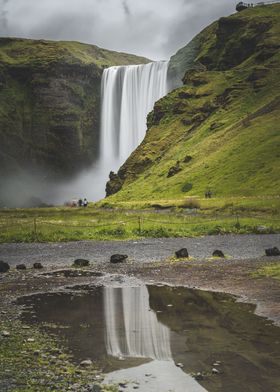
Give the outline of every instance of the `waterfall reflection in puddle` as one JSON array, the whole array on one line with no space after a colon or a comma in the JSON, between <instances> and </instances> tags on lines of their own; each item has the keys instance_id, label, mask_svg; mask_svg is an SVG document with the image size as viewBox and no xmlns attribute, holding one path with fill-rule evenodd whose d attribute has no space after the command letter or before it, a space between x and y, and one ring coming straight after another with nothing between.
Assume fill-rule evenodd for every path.
<instances>
[{"instance_id":1,"label":"waterfall reflection in puddle","mask_svg":"<svg viewBox=\"0 0 280 392\"><path fill-rule=\"evenodd\" d=\"M103 298L104 302L105 336L106 349L108 354L114 357L123 358L146 358L152 360L149 363L132 368L120 370L107 374L104 383L110 383L127 381L126 390L129 391L136 390L145 392L152 391L200 392L207 391L190 376L177 367L172 359L170 340L170 329L158 321L156 313L150 309L149 302L149 294L146 286L142 285L135 287L104 287Z\"/></svg>"}]
</instances>

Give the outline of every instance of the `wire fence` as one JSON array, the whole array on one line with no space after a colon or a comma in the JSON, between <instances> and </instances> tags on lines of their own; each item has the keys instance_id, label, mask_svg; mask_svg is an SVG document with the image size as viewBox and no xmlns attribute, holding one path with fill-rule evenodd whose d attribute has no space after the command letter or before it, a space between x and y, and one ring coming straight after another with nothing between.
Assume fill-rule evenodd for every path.
<instances>
[{"instance_id":1,"label":"wire fence","mask_svg":"<svg viewBox=\"0 0 280 392\"><path fill-rule=\"evenodd\" d=\"M222 222L230 224L239 225L245 224L248 219L255 221L256 225L260 225L264 222L273 222L280 224L280 219L278 218L251 215L241 216L236 214L224 217L226 216L217 215L209 217L197 216L199 215L191 216L182 216L182 220L172 220L174 219L164 220L141 216L136 216L118 221L90 224L76 224L59 221L59 222L43 220L39 218L33 218L32 220L24 221L11 222L0 221L0 231L14 229L18 228L20 231L25 230L29 230L37 235L37 233L50 228L54 231L61 229L64 230L88 230L97 231L101 229L120 227L131 225L139 231L140 235L146 228L155 227L159 229L175 226L188 227L199 226Z\"/></svg>"}]
</instances>

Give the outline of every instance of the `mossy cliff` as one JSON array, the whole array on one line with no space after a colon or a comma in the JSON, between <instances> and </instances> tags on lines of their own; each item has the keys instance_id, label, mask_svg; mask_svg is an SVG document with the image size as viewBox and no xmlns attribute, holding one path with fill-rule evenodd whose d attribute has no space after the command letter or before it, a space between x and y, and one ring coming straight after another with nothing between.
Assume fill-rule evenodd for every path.
<instances>
[{"instance_id":1,"label":"mossy cliff","mask_svg":"<svg viewBox=\"0 0 280 392\"><path fill-rule=\"evenodd\" d=\"M110 201L181 199L188 195L202 196L209 189L217 196L231 196L278 195L280 190L280 134L279 130L280 112L280 80L279 76L280 58L280 4L253 8L226 18L222 18L204 30L188 45L171 58L169 74L173 81L183 77L183 86L176 89L157 102L147 121L148 126L147 135L142 143L118 171L118 190L121 181L122 187L117 193L110 197Z\"/></svg>"},{"instance_id":2,"label":"mossy cliff","mask_svg":"<svg viewBox=\"0 0 280 392\"><path fill-rule=\"evenodd\" d=\"M93 162L97 155L99 133L100 99L100 85L103 68L113 65L123 65L144 63L149 60L137 56L105 50L92 45L88 45L75 42L57 42L7 38L0 38L0 167L4 174L8 171L13 172L23 167L34 168L46 168L51 176L70 175L85 166Z\"/></svg>"}]
</instances>

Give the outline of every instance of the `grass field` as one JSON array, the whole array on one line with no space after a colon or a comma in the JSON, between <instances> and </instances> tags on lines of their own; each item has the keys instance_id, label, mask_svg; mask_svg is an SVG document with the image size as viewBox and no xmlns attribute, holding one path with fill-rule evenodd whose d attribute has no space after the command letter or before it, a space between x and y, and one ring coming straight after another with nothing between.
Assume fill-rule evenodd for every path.
<instances>
[{"instance_id":1,"label":"grass field","mask_svg":"<svg viewBox=\"0 0 280 392\"><path fill-rule=\"evenodd\" d=\"M189 236L214 235L232 233L275 233L280 232L280 198L234 198L208 199L191 198L180 201L157 201L156 208L150 208L153 203L120 203L113 205L105 201L84 208L59 207L35 209L0 209L0 242L46 242L88 240L122 240L142 238L181 237Z\"/></svg>"}]
</instances>

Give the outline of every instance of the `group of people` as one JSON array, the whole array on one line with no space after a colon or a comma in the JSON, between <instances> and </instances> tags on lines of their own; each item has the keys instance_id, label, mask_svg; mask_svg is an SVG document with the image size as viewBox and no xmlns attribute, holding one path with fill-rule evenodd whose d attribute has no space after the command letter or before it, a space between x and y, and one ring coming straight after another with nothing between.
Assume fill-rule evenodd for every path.
<instances>
[{"instance_id":1,"label":"group of people","mask_svg":"<svg viewBox=\"0 0 280 392\"><path fill-rule=\"evenodd\" d=\"M88 202L86 198L82 199L81 197L78 201L78 206L81 207L86 207L88 206Z\"/></svg>"}]
</instances>

